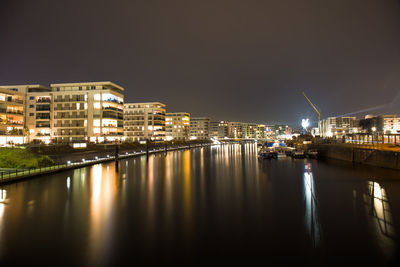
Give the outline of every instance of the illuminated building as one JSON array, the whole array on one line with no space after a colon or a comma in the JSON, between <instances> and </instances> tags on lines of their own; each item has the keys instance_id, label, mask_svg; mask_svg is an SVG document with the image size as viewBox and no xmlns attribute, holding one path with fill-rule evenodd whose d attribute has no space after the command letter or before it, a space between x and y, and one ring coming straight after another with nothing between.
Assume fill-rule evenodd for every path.
<instances>
[{"instance_id":1,"label":"illuminated building","mask_svg":"<svg viewBox=\"0 0 400 267\"><path fill-rule=\"evenodd\" d=\"M149 102L147 103L126 103L124 106L124 136L126 141L139 141L150 140L161 141L165 140L165 104L158 102Z\"/></svg>"},{"instance_id":2,"label":"illuminated building","mask_svg":"<svg viewBox=\"0 0 400 267\"><path fill-rule=\"evenodd\" d=\"M190 114L185 112L175 112L173 113L166 113L166 140L189 140L190 136Z\"/></svg>"},{"instance_id":3,"label":"illuminated building","mask_svg":"<svg viewBox=\"0 0 400 267\"><path fill-rule=\"evenodd\" d=\"M228 122L228 137L231 138L237 139L238 138L243 138L242 127L242 123L240 122Z\"/></svg>"},{"instance_id":4,"label":"illuminated building","mask_svg":"<svg viewBox=\"0 0 400 267\"><path fill-rule=\"evenodd\" d=\"M228 138L228 122L226 121L211 121L210 124L210 137L218 139L221 139Z\"/></svg>"},{"instance_id":5,"label":"illuminated building","mask_svg":"<svg viewBox=\"0 0 400 267\"><path fill-rule=\"evenodd\" d=\"M12 90L0 87L0 145L11 144L21 144L25 142L24 133L24 97L22 93Z\"/></svg>"},{"instance_id":6,"label":"illuminated building","mask_svg":"<svg viewBox=\"0 0 400 267\"><path fill-rule=\"evenodd\" d=\"M24 111L24 128L26 129L28 137L26 141L37 143L35 142L49 143L52 138L51 133L53 122L53 112L52 89L48 87L40 85L14 85L12 86L7 86L7 88L18 91L23 94L25 100Z\"/></svg>"},{"instance_id":7,"label":"illuminated building","mask_svg":"<svg viewBox=\"0 0 400 267\"><path fill-rule=\"evenodd\" d=\"M123 136L123 105L124 103L123 88L109 81L107 82L73 83L51 84L53 94L54 118L53 133L55 142L83 142L85 141L98 143L107 142L119 142Z\"/></svg>"},{"instance_id":8,"label":"illuminated building","mask_svg":"<svg viewBox=\"0 0 400 267\"><path fill-rule=\"evenodd\" d=\"M381 115L377 117L378 121L378 131L385 134L400 134L400 116L396 115Z\"/></svg>"},{"instance_id":9,"label":"illuminated building","mask_svg":"<svg viewBox=\"0 0 400 267\"><path fill-rule=\"evenodd\" d=\"M266 134L268 138L276 138L280 139L280 138L284 139L288 137L289 135L291 139L292 132L292 128L287 125L268 125L270 126L266 126Z\"/></svg>"},{"instance_id":10,"label":"illuminated building","mask_svg":"<svg viewBox=\"0 0 400 267\"><path fill-rule=\"evenodd\" d=\"M209 136L210 126L210 118L204 117L194 117L190 118L190 138L193 139L207 139L211 136Z\"/></svg>"},{"instance_id":11,"label":"illuminated building","mask_svg":"<svg viewBox=\"0 0 400 267\"><path fill-rule=\"evenodd\" d=\"M357 117L329 117L321 121L321 133L322 137L333 137L340 138L348 134L356 133L359 132L358 122L356 118Z\"/></svg>"}]
</instances>

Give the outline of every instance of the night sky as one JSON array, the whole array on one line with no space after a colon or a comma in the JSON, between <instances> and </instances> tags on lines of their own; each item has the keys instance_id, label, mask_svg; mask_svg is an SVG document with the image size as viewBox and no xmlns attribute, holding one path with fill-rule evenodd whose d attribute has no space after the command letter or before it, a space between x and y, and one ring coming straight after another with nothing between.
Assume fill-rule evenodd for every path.
<instances>
[{"instance_id":1,"label":"night sky","mask_svg":"<svg viewBox=\"0 0 400 267\"><path fill-rule=\"evenodd\" d=\"M213 119L250 122L299 124L302 117L308 117L316 122L316 115L300 92L305 91L321 110L323 117L340 115L389 103L386 107L367 112L372 114L400 112L400 0L277 0L273 1L251 0L191 0L94 1L48 0L10 1L0 0L0 84L45 84L65 82L112 81L125 88L125 102L161 101L167 104L168 111L188 111L194 116L209 116Z\"/></svg>"}]
</instances>

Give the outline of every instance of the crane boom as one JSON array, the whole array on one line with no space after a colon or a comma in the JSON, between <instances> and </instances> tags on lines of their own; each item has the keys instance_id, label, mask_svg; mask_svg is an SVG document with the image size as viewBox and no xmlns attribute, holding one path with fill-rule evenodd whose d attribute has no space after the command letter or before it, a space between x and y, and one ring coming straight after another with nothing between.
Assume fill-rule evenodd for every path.
<instances>
[{"instance_id":1,"label":"crane boom","mask_svg":"<svg viewBox=\"0 0 400 267\"><path fill-rule=\"evenodd\" d=\"M318 121L320 121L320 112L311 101L306 95L303 91L302 93L307 100L316 112L317 112L318 116Z\"/></svg>"}]
</instances>

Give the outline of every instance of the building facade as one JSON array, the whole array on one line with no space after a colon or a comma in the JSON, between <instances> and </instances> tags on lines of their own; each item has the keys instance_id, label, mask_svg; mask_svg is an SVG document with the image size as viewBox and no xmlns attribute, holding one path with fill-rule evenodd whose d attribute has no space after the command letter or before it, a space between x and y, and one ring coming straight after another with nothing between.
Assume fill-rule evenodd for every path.
<instances>
[{"instance_id":1,"label":"building facade","mask_svg":"<svg viewBox=\"0 0 400 267\"><path fill-rule=\"evenodd\" d=\"M119 142L123 136L123 88L111 82L105 82L73 83L52 84L48 87L40 85L25 85L7 86L7 88L17 91L22 94L25 100L25 109L24 126L29 132L28 142L59 143L94 142L94 143L111 142Z\"/></svg>"},{"instance_id":2,"label":"building facade","mask_svg":"<svg viewBox=\"0 0 400 267\"><path fill-rule=\"evenodd\" d=\"M211 138L210 137L210 118L206 117L191 117L190 120L190 139L194 140L197 139L203 140Z\"/></svg>"},{"instance_id":3,"label":"building facade","mask_svg":"<svg viewBox=\"0 0 400 267\"><path fill-rule=\"evenodd\" d=\"M226 121L211 121L210 124L210 132L209 134L211 138L220 139L228 138L228 122Z\"/></svg>"},{"instance_id":4,"label":"building facade","mask_svg":"<svg viewBox=\"0 0 400 267\"><path fill-rule=\"evenodd\" d=\"M357 117L329 117L321 121L320 127L321 129L321 133L320 133L322 137L331 137L340 138L348 134L351 134L356 133L360 131L359 127L359 123L356 118Z\"/></svg>"},{"instance_id":5,"label":"building facade","mask_svg":"<svg viewBox=\"0 0 400 267\"><path fill-rule=\"evenodd\" d=\"M182 141L191 139L190 138L190 114L186 112L176 112L172 113L166 113L166 140L182 140Z\"/></svg>"},{"instance_id":6,"label":"building facade","mask_svg":"<svg viewBox=\"0 0 400 267\"><path fill-rule=\"evenodd\" d=\"M111 82L92 82L90 83L73 83L51 84L54 102L53 134L55 142L82 142L87 141L96 143L109 142L118 142L122 140L123 134L123 107L124 103L123 88Z\"/></svg>"},{"instance_id":7,"label":"building facade","mask_svg":"<svg viewBox=\"0 0 400 267\"><path fill-rule=\"evenodd\" d=\"M0 145L15 144L21 144L25 142L24 131L24 98L23 94L18 91L0 87Z\"/></svg>"},{"instance_id":8,"label":"building facade","mask_svg":"<svg viewBox=\"0 0 400 267\"><path fill-rule=\"evenodd\" d=\"M166 105L162 103L158 102L150 102L146 103L126 103L124 106L124 137L126 141L133 142L138 142L147 140L160 141L165 141L165 135L166 131L165 118L166 111L165 109Z\"/></svg>"}]
</instances>

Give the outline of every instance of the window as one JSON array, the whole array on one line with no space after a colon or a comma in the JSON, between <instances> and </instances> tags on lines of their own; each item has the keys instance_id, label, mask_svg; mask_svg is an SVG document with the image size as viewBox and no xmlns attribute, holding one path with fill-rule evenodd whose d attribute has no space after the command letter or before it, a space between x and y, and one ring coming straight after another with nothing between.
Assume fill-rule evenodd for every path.
<instances>
[{"instance_id":1,"label":"window","mask_svg":"<svg viewBox=\"0 0 400 267\"><path fill-rule=\"evenodd\" d=\"M82 87L80 85L79 87L79 91L82 91Z\"/></svg>"},{"instance_id":2,"label":"window","mask_svg":"<svg viewBox=\"0 0 400 267\"><path fill-rule=\"evenodd\" d=\"M29 108L34 108L34 105L29 105Z\"/></svg>"},{"instance_id":3,"label":"window","mask_svg":"<svg viewBox=\"0 0 400 267\"><path fill-rule=\"evenodd\" d=\"M34 116L34 113L29 113L29 116Z\"/></svg>"},{"instance_id":4,"label":"window","mask_svg":"<svg viewBox=\"0 0 400 267\"><path fill-rule=\"evenodd\" d=\"M30 95L29 100L34 100L34 96L31 96Z\"/></svg>"}]
</instances>

